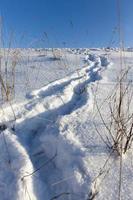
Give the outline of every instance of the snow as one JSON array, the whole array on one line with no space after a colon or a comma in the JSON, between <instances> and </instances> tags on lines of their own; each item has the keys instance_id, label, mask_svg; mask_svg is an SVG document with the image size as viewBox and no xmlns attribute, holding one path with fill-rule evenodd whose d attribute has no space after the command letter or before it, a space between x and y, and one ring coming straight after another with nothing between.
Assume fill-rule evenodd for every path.
<instances>
[{"instance_id":1,"label":"snow","mask_svg":"<svg viewBox=\"0 0 133 200\"><path fill-rule=\"evenodd\" d=\"M16 99L12 103L12 109L9 103L4 104L0 113L1 124L6 124L7 128L1 132L0 149L1 149L0 182L1 199L4 200L14 199L19 200L50 200L54 199L77 200L91 200L95 196L95 200L113 200L118 198L119 168L119 159L114 155L111 156L106 167L98 178L96 178L103 167L110 153L106 146L97 133L94 127L94 121L97 126L97 128L104 133L100 120L95 113L94 96L93 91L98 89L98 100L99 106L103 101L113 88L116 82L116 75L118 71L119 61L119 52L110 49L109 54L102 49L61 49L62 56L58 59L53 61L52 56L51 49L42 50L26 49L20 51L22 55L22 59L17 66L19 74L16 78ZM127 155L123 160L122 193L122 199L127 200L131 200L133 195L132 190L133 185L132 166L132 153L130 150ZM126 52L126 61L128 65L132 65L131 52ZM25 74L30 79L31 84L27 91L25 89ZM103 110L105 117L109 114L104 103ZM13 109L17 118L14 123ZM21 88L17 81L22 82ZM27 62L27 54L30 58ZM34 64L34 69L30 69Z\"/></svg>"},{"instance_id":2,"label":"snow","mask_svg":"<svg viewBox=\"0 0 133 200\"><path fill-rule=\"evenodd\" d=\"M32 199L37 199L33 188L33 183L30 177L28 180L22 181L22 177L26 174L28 174L32 169L33 171L33 166L26 151L23 147L19 142L17 137L9 130L7 128L0 136L0 146L1 154L0 177L1 183L0 185L1 199L22 199L23 197L27 200L29 199L28 194L25 194L26 190L26 188L29 190Z\"/></svg>"}]
</instances>

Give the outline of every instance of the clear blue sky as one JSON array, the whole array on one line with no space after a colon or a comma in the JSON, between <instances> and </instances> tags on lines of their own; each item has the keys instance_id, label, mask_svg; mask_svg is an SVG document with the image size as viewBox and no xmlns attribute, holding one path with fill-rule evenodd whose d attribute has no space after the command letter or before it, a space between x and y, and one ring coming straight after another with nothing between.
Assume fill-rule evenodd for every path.
<instances>
[{"instance_id":1,"label":"clear blue sky","mask_svg":"<svg viewBox=\"0 0 133 200\"><path fill-rule=\"evenodd\" d=\"M9 35L9 32L14 32L15 43L14 44L19 47L27 47L31 46L38 47L62 47L66 44L66 47L98 47L107 46L112 36L112 32L114 28L117 24L116 4L116 0L0 0L0 10L3 20L5 35ZM122 0L122 18L125 36L125 42L127 46L133 46L133 0ZM117 42L113 44L117 46ZM114 38L117 40L117 37Z\"/></svg>"}]
</instances>

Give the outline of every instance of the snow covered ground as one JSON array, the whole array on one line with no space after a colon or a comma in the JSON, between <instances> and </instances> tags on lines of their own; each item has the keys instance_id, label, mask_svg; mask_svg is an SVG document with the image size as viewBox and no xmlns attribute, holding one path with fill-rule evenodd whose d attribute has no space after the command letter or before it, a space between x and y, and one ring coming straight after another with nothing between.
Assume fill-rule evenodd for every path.
<instances>
[{"instance_id":1,"label":"snow covered ground","mask_svg":"<svg viewBox=\"0 0 133 200\"><path fill-rule=\"evenodd\" d=\"M15 86L16 94L15 101L1 105L1 123L6 125L1 127L0 142L1 155L0 160L0 187L1 195L0 199L5 200L13 199L14 200L53 200L57 199L66 200L114 200L118 199L119 183L119 159L116 159L115 155L111 155L105 144L98 134L94 126L94 121L100 133L104 131L100 120L95 113L94 95L93 91L98 89L98 103L103 105L104 116L107 117L108 113L106 106L103 102L113 88L116 82L117 74L119 70L119 52L112 50L108 52L98 49L80 49L76 50L72 49L62 49L55 53L59 55L55 58L52 51L48 49L44 50L25 49L21 50L21 59L18 64L16 70L16 82ZM123 162L122 185L121 195L123 200L132 200L133 196L132 153L133 152L129 151ZM126 65L132 66L132 52L125 52L125 59ZM129 78L132 79L132 72ZM16 119L14 122L14 112ZM105 167L105 162L108 162Z\"/></svg>"}]
</instances>

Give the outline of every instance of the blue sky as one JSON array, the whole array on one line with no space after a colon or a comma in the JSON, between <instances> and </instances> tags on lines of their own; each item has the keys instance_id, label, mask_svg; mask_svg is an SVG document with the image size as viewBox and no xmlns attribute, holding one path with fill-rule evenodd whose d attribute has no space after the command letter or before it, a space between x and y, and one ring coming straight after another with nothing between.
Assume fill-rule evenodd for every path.
<instances>
[{"instance_id":1,"label":"blue sky","mask_svg":"<svg viewBox=\"0 0 133 200\"><path fill-rule=\"evenodd\" d=\"M64 47L62 46L71 47L99 47L108 46L111 40L113 33L114 28L117 26L117 16L116 9L117 11L116 2L118 0L0 0L0 11L3 18L4 35L9 36L13 32L14 41L13 45L19 47ZM125 42L127 46L133 46L133 0L121 0L122 4L122 18L124 33ZM117 46L118 38L114 33L114 45Z\"/></svg>"}]
</instances>

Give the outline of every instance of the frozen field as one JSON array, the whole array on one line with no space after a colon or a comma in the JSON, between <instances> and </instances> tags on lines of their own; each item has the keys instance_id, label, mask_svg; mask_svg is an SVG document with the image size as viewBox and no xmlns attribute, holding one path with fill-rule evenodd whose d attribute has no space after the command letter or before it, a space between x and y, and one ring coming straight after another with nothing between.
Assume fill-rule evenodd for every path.
<instances>
[{"instance_id":1,"label":"frozen field","mask_svg":"<svg viewBox=\"0 0 133 200\"><path fill-rule=\"evenodd\" d=\"M15 70L15 100L1 105L1 123L0 146L0 200L53 200L57 199L62 200L117 200L119 195L119 159L116 159L115 154L111 155L109 150L103 141L107 139L103 125L96 111L95 98L97 98L98 105L102 107L102 112L105 120L108 116L107 104L103 102L113 90L116 84L120 66L119 52L115 49L106 51L103 49L59 49L53 52L53 49L19 49L20 57ZM121 200L133 200L133 175L132 171L133 167L133 157L131 148L123 159L121 194ZM125 66L133 67L132 52L125 52ZM132 81L133 75L132 68L127 79ZM10 53L9 64L12 59L12 53ZM101 133L102 137L98 134L98 130ZM4 66L1 71L4 73Z\"/></svg>"}]
</instances>

